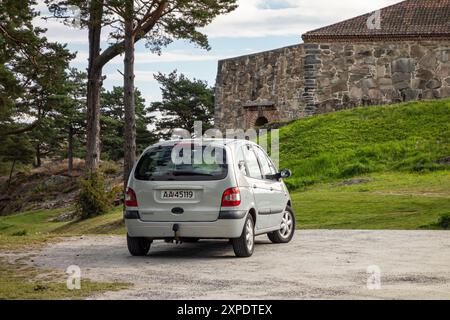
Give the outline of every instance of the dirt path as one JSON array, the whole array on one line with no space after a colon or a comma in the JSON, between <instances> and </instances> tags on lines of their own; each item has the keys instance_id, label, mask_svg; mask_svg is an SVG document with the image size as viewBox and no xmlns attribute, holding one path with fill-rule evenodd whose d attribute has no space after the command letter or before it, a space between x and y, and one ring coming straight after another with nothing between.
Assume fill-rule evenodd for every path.
<instances>
[{"instance_id":1,"label":"dirt path","mask_svg":"<svg viewBox=\"0 0 450 320\"><path fill-rule=\"evenodd\" d=\"M99 299L186 299L194 298L205 299L306 299L377 298L400 299L450 299L450 231L390 231L300 230L289 245L272 245L265 236L258 238L254 256L246 259L235 259L231 246L225 241L202 241L196 244L183 244L179 245L154 242L148 257L132 257L128 255L124 236L93 236L70 238L63 242L49 245L33 257L34 264L40 267L64 270L70 265L80 265L84 277L102 281L116 280L134 283L134 288L124 291L108 293L93 297ZM367 286L367 267L377 265L381 272L381 289L369 290Z\"/></svg>"}]
</instances>

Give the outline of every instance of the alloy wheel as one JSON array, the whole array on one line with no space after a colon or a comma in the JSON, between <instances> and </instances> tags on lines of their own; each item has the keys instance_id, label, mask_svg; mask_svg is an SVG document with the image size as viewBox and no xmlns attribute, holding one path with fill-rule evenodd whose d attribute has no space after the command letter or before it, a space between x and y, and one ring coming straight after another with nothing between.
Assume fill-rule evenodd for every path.
<instances>
[{"instance_id":1,"label":"alloy wheel","mask_svg":"<svg viewBox=\"0 0 450 320\"><path fill-rule=\"evenodd\" d=\"M254 243L254 235L253 224L251 220L249 218L246 223L246 241L247 247L249 251L253 251L252 250Z\"/></svg>"},{"instance_id":2,"label":"alloy wheel","mask_svg":"<svg viewBox=\"0 0 450 320\"><path fill-rule=\"evenodd\" d=\"M291 214L289 211L285 210L283 214L280 231L280 235L284 238L288 238L292 232L293 228L293 219Z\"/></svg>"}]
</instances>

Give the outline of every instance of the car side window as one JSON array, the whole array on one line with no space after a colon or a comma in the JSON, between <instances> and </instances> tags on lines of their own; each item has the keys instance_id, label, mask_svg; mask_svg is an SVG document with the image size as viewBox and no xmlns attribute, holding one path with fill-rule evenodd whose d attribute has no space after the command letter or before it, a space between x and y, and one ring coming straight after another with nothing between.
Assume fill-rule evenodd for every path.
<instances>
[{"instance_id":1,"label":"car side window","mask_svg":"<svg viewBox=\"0 0 450 320\"><path fill-rule=\"evenodd\" d=\"M242 147L239 147L236 154L236 159L238 166L239 169L241 173L247 176L249 175L245 164L245 159L243 149Z\"/></svg>"},{"instance_id":2,"label":"car side window","mask_svg":"<svg viewBox=\"0 0 450 320\"><path fill-rule=\"evenodd\" d=\"M268 162L272 172L272 174L277 174L278 172L278 171L275 166L271 158L267 155L266 155Z\"/></svg>"},{"instance_id":3,"label":"car side window","mask_svg":"<svg viewBox=\"0 0 450 320\"><path fill-rule=\"evenodd\" d=\"M272 159L267 159L269 160L269 164L271 168L273 174L277 174L278 172L275 166L271 160Z\"/></svg>"},{"instance_id":4,"label":"car side window","mask_svg":"<svg viewBox=\"0 0 450 320\"><path fill-rule=\"evenodd\" d=\"M248 145L247 145L243 147L244 155L247 167L249 177L258 179L262 179L261 171L255 154L252 148Z\"/></svg>"},{"instance_id":5,"label":"car side window","mask_svg":"<svg viewBox=\"0 0 450 320\"><path fill-rule=\"evenodd\" d=\"M269 161L264 151L261 149L257 147L254 148L254 149L260 163L262 172L264 178L268 178L274 174L274 172L273 172Z\"/></svg>"}]
</instances>

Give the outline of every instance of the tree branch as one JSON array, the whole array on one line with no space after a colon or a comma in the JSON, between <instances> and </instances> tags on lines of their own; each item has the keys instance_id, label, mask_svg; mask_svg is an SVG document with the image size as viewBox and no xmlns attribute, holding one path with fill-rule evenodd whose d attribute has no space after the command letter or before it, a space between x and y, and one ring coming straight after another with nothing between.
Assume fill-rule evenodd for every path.
<instances>
[{"instance_id":1,"label":"tree branch","mask_svg":"<svg viewBox=\"0 0 450 320\"><path fill-rule=\"evenodd\" d=\"M25 47L21 41L15 38L11 35L8 32L4 27L0 25L0 30L4 35L17 44L20 48L19 50L37 67L37 64L34 56L31 55L27 52ZM36 49L33 45L32 48L36 50ZM36 51L40 52L39 51L39 50Z\"/></svg>"},{"instance_id":2,"label":"tree branch","mask_svg":"<svg viewBox=\"0 0 450 320\"><path fill-rule=\"evenodd\" d=\"M4 133L0 133L1 136L13 135L18 134L24 133L32 130L40 124L41 119L38 119L31 124L25 127L12 130Z\"/></svg>"},{"instance_id":3,"label":"tree branch","mask_svg":"<svg viewBox=\"0 0 450 320\"><path fill-rule=\"evenodd\" d=\"M109 47L104 51L100 54L94 62L94 69L99 70L107 63L115 57L120 54L124 52L124 46L125 42L121 41ZM141 40L156 24L163 14L167 4L167 0L162 0L158 6L152 14L150 19L142 25L140 32L136 33L135 42Z\"/></svg>"}]
</instances>

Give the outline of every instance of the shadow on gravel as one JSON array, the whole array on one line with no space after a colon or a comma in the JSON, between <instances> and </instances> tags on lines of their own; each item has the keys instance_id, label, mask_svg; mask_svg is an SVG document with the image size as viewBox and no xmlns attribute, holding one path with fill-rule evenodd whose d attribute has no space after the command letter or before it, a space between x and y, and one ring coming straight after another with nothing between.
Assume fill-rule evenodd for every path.
<instances>
[{"instance_id":1,"label":"shadow on gravel","mask_svg":"<svg viewBox=\"0 0 450 320\"><path fill-rule=\"evenodd\" d=\"M157 258L178 259L180 258L189 260L202 258L203 259L236 259L232 245L226 240L201 240L196 243L169 244L156 242L151 248L149 254L145 258ZM255 251L262 246L271 245L276 246L267 240L255 240Z\"/></svg>"}]
</instances>

